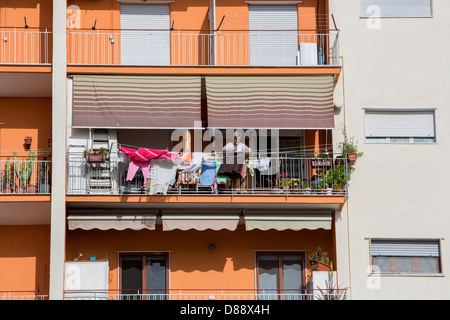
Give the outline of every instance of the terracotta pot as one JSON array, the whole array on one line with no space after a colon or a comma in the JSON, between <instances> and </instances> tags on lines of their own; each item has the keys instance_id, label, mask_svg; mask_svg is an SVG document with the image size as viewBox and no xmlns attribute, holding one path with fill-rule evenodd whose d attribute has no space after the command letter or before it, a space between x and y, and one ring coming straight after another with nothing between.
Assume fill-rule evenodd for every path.
<instances>
[{"instance_id":1,"label":"terracotta pot","mask_svg":"<svg viewBox=\"0 0 450 320\"><path fill-rule=\"evenodd\" d=\"M314 262L316 263L312 263L313 269L315 271L331 271L331 269L330 265L328 265L322 262Z\"/></svg>"},{"instance_id":2,"label":"terracotta pot","mask_svg":"<svg viewBox=\"0 0 450 320\"><path fill-rule=\"evenodd\" d=\"M356 153L350 153L346 156L348 156L348 164L350 165L354 165L354 164L356 161Z\"/></svg>"},{"instance_id":3,"label":"terracotta pot","mask_svg":"<svg viewBox=\"0 0 450 320\"><path fill-rule=\"evenodd\" d=\"M102 163L106 161L106 153L103 153L99 154L86 154L85 156L87 164L88 163Z\"/></svg>"}]
</instances>

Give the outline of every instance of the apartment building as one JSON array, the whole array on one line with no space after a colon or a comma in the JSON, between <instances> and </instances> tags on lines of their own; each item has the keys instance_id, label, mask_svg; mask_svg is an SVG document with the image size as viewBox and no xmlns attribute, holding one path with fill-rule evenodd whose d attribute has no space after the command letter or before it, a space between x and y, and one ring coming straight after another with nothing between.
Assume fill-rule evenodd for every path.
<instances>
[{"instance_id":1,"label":"apartment building","mask_svg":"<svg viewBox=\"0 0 450 320\"><path fill-rule=\"evenodd\" d=\"M449 118L447 88L450 82L444 71L450 67L445 53L448 49L448 43L439 40L448 30L449 3L445 1L377 1L361 0L343 1L330 1L330 12L339 23L342 70L335 92L335 98L343 104L342 113L334 119L339 124L345 123L350 136L359 143L359 150L365 153L358 163L349 185L349 196L343 210L347 219L348 251L348 282L352 289L352 299L446 299L450 296L448 278L448 218L442 197L447 174L438 174L438 166L430 165L433 159L446 159L449 153L449 132L446 123ZM339 141L340 131L333 131L333 141ZM341 271L340 280L344 277Z\"/></svg>"},{"instance_id":2,"label":"apartment building","mask_svg":"<svg viewBox=\"0 0 450 320\"><path fill-rule=\"evenodd\" d=\"M56 0L14 1L0 0L0 82L0 143L2 179L1 210L0 289L4 297L51 299L117 299L192 300L253 299L302 300L332 298L423 298L446 293L433 288L445 288L445 216L436 192L446 175L433 175L422 169L433 158L445 156L445 129L438 124L445 118L443 87L446 80L438 71L446 59L423 59L425 52L444 52L430 37L428 46L416 48L413 29L425 35L444 22L445 3L436 0L427 17L381 17L365 16L372 3L368 1L246 1L200 0L196 1ZM308 260L319 248L328 254L328 271L320 271ZM351 163L341 143L356 141L364 156ZM323 294L330 273L337 285ZM412 270L388 269L402 264L415 264ZM400 28L403 42L391 36ZM241 139L234 153L226 148ZM384 71L389 69L394 75L385 80ZM380 49L391 46L389 57ZM418 136L407 131L420 128ZM392 136L382 130L398 130ZM426 10L426 0L420 8Z\"/></svg>"}]
</instances>

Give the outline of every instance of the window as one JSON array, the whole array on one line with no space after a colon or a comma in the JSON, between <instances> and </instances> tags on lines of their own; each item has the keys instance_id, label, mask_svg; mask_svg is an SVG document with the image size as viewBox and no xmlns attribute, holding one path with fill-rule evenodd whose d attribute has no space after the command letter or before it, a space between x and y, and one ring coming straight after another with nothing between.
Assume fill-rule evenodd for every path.
<instances>
[{"instance_id":1,"label":"window","mask_svg":"<svg viewBox=\"0 0 450 320\"><path fill-rule=\"evenodd\" d=\"M367 143L433 143L436 141L435 126L435 109L416 109L410 110L388 109L365 109L365 137Z\"/></svg>"},{"instance_id":2,"label":"window","mask_svg":"<svg viewBox=\"0 0 450 320\"><path fill-rule=\"evenodd\" d=\"M371 240L372 271L383 273L440 273L440 253L438 240L426 240L422 241L416 240Z\"/></svg>"},{"instance_id":3,"label":"window","mask_svg":"<svg viewBox=\"0 0 450 320\"><path fill-rule=\"evenodd\" d=\"M304 272L305 268L304 263L304 253L257 253L257 278L259 299L264 300L274 300L278 299L283 300L297 300L301 298L302 290L304 287Z\"/></svg>"},{"instance_id":4,"label":"window","mask_svg":"<svg viewBox=\"0 0 450 320\"><path fill-rule=\"evenodd\" d=\"M432 17L432 9L431 0L398 0L394 1L390 0L361 0L361 17L368 17L372 18L383 17Z\"/></svg>"},{"instance_id":5,"label":"window","mask_svg":"<svg viewBox=\"0 0 450 320\"><path fill-rule=\"evenodd\" d=\"M127 300L141 299L154 300L166 300L167 281L168 267L166 254L153 254L135 255L121 254L120 258L121 276L121 286L123 298Z\"/></svg>"}]
</instances>

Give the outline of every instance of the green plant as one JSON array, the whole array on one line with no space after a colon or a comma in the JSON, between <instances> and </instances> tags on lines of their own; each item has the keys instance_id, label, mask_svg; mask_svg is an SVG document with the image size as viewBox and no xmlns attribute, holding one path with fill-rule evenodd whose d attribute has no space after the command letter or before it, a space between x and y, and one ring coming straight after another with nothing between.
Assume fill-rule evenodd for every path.
<instances>
[{"instance_id":1,"label":"green plant","mask_svg":"<svg viewBox=\"0 0 450 320\"><path fill-rule=\"evenodd\" d=\"M347 182L347 176L346 174L344 165L339 164L334 167L334 169L331 169L327 171L326 177L327 183L334 186L334 189L340 189L338 190L345 189Z\"/></svg>"},{"instance_id":2,"label":"green plant","mask_svg":"<svg viewBox=\"0 0 450 320\"><path fill-rule=\"evenodd\" d=\"M309 255L308 259L310 262L310 264L316 264L317 262L321 262L327 264L331 263L327 252L323 252L321 247L318 247L315 253Z\"/></svg>"},{"instance_id":3,"label":"green plant","mask_svg":"<svg viewBox=\"0 0 450 320\"><path fill-rule=\"evenodd\" d=\"M29 153L29 157L26 159L22 159L19 164L19 162L16 151L13 153L13 157L15 174L18 179L19 183L19 187L26 187L30 182L31 177L33 173L34 164L36 156L35 155L35 151L30 149Z\"/></svg>"},{"instance_id":4,"label":"green plant","mask_svg":"<svg viewBox=\"0 0 450 320\"><path fill-rule=\"evenodd\" d=\"M83 155L90 154L102 154L107 152L107 149L103 147L99 148L98 150L86 149L83 151Z\"/></svg>"},{"instance_id":5,"label":"green plant","mask_svg":"<svg viewBox=\"0 0 450 320\"><path fill-rule=\"evenodd\" d=\"M339 148L344 157L348 158L348 154L352 154L353 152L356 156L356 159L361 157L363 156L363 152L358 152L358 147L357 142L355 142L353 137L349 138L348 139L347 133L345 127L344 129L343 127L342 132L344 136L344 141L339 143Z\"/></svg>"},{"instance_id":6,"label":"green plant","mask_svg":"<svg viewBox=\"0 0 450 320\"><path fill-rule=\"evenodd\" d=\"M12 189L14 184L14 174L11 168L10 158L8 157L6 161L5 167L3 171L2 169L2 186L3 188Z\"/></svg>"},{"instance_id":7,"label":"green plant","mask_svg":"<svg viewBox=\"0 0 450 320\"><path fill-rule=\"evenodd\" d=\"M49 168L48 164L45 160L47 159L45 158L44 157L44 161L39 163L38 168L38 181L39 185L45 184L49 184L50 177L49 176Z\"/></svg>"}]
</instances>

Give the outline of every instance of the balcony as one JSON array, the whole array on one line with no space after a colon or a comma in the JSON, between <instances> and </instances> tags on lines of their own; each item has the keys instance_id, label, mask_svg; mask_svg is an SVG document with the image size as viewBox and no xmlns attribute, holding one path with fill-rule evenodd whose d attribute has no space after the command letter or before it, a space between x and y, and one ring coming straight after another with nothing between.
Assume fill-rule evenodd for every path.
<instances>
[{"instance_id":1,"label":"balcony","mask_svg":"<svg viewBox=\"0 0 450 320\"><path fill-rule=\"evenodd\" d=\"M245 300L340 300L347 300L347 289L317 289L283 290L283 294L276 290L265 290L245 289L171 289L167 290L145 290L143 293L142 290L116 290L102 291L88 290L84 291L78 290L65 290L65 300L173 300Z\"/></svg>"},{"instance_id":2,"label":"balcony","mask_svg":"<svg viewBox=\"0 0 450 320\"><path fill-rule=\"evenodd\" d=\"M241 196L251 196L264 195L288 197L293 196L343 196L347 194L348 171L347 162L342 160L340 155L329 155L330 158L303 157L284 154L267 157L246 157L240 168L241 172L235 176L221 173L220 163L229 162L228 157L224 155L218 155L208 160L202 160L194 170L181 169L189 167L185 163L180 167L173 168L171 177L155 174L151 168L145 180L142 171L138 170L131 180L129 174L129 164L120 161L115 157L108 157L103 162L88 163L83 153L70 153L67 162L67 195L137 195L160 196L199 195L218 196L222 195Z\"/></svg>"},{"instance_id":3,"label":"balcony","mask_svg":"<svg viewBox=\"0 0 450 320\"><path fill-rule=\"evenodd\" d=\"M0 64L5 65L50 65L52 62L52 34L51 30L38 28L8 28L2 27L0 30Z\"/></svg>"},{"instance_id":4,"label":"balcony","mask_svg":"<svg viewBox=\"0 0 450 320\"><path fill-rule=\"evenodd\" d=\"M51 160L41 160L33 159L33 157L28 158L8 157L5 161L5 159L0 160L0 192L2 196L6 195L23 194L50 194L50 180Z\"/></svg>"},{"instance_id":5,"label":"balcony","mask_svg":"<svg viewBox=\"0 0 450 320\"><path fill-rule=\"evenodd\" d=\"M339 66L339 33L336 29L325 33L310 30L280 31L219 31L145 30L81 30L69 29L67 36L69 65L91 65L106 66L110 65L133 66L186 66L273 67L314 67Z\"/></svg>"}]
</instances>

